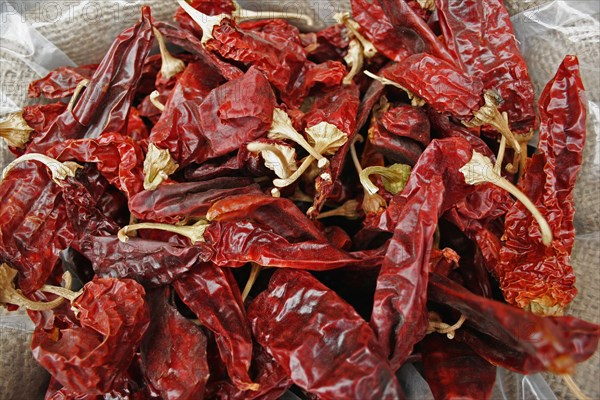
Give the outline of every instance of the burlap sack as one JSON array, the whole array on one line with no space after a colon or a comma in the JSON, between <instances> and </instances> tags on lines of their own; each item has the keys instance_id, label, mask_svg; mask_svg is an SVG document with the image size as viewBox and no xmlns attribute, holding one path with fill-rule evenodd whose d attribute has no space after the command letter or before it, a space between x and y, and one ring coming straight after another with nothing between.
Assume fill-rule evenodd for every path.
<instances>
[{"instance_id":1,"label":"burlap sack","mask_svg":"<svg viewBox=\"0 0 600 400\"><path fill-rule=\"evenodd\" d=\"M600 1L567 2L536 0L527 1L507 0L506 5L513 18L518 37L522 43L537 94L554 73L565 53L577 54L582 62L588 100L592 101L589 111L593 118L588 118L588 136L584 158L584 165L575 190L577 238L572 259L578 279L579 295L567 312L571 314L600 324L600 167L600 108L600 74L598 70L600 64L599 29ZM6 15L19 19L46 40L44 49L52 54L57 65L48 64L41 66L24 63L22 55L33 50L19 41L19 33L2 31L0 46L0 115L17 109L31 101L26 96L28 83L59 65L98 62L118 32L139 18L139 4L151 5L154 17L163 20L170 20L176 5L174 0L120 1L31 1L2 1L3 18L0 24L7 25ZM0 309L0 400L42 398L48 379L47 373L36 365L31 356L29 346L31 326L23 314L7 316ZM333 23L333 14L350 9L347 1L325 0L296 0L292 2L261 1L240 3L250 9L309 13L320 27ZM593 358L579 367L574 379L591 398L600 398L600 356L597 352ZM558 398L572 398L560 379L550 375L545 376ZM0 146L0 168L11 159L2 142Z\"/></svg>"}]
</instances>

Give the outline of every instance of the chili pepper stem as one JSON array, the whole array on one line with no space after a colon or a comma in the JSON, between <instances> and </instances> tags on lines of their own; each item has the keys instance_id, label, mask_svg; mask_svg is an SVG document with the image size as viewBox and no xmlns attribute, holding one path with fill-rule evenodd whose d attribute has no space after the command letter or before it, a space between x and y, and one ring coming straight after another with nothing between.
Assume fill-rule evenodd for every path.
<instances>
[{"instance_id":1,"label":"chili pepper stem","mask_svg":"<svg viewBox=\"0 0 600 400\"><path fill-rule=\"evenodd\" d=\"M248 20L263 19L295 19L302 20L308 26L314 26L314 20L308 15L295 13L271 11L261 12L250 10L244 9L234 0L233 3L235 10L231 15L238 21Z\"/></svg>"},{"instance_id":2,"label":"chili pepper stem","mask_svg":"<svg viewBox=\"0 0 600 400\"><path fill-rule=\"evenodd\" d=\"M319 160L318 167L323 168L328 165L329 161L310 145L302 135L295 130L288 115L284 110L275 107L273 114L273 120L272 125L268 133L268 137L271 139L280 139L293 141L303 148L316 159Z\"/></svg>"},{"instance_id":3,"label":"chili pepper stem","mask_svg":"<svg viewBox=\"0 0 600 400\"><path fill-rule=\"evenodd\" d=\"M351 68L347 75L344 77L343 82L344 85L348 85L352 83L354 78L358 73L362 69L364 61L363 55L363 51L362 47L360 43L357 39L352 39L349 44L348 51L346 55L344 56L344 60L346 63Z\"/></svg>"},{"instance_id":4,"label":"chili pepper stem","mask_svg":"<svg viewBox=\"0 0 600 400\"><path fill-rule=\"evenodd\" d=\"M435 0L417 0L417 2L423 10L424 9L429 10L429 11L433 11L436 9Z\"/></svg>"},{"instance_id":5,"label":"chili pepper stem","mask_svg":"<svg viewBox=\"0 0 600 400\"><path fill-rule=\"evenodd\" d=\"M21 112L9 114L5 119L0 122L0 135L6 142L8 146L22 149L30 139L30 134L34 129L29 126L23 117Z\"/></svg>"},{"instance_id":6,"label":"chili pepper stem","mask_svg":"<svg viewBox=\"0 0 600 400\"><path fill-rule=\"evenodd\" d=\"M504 136L506 137L507 141L517 154L521 154L521 146L520 144L511 130L507 118L501 114L497 107L499 102L498 97L494 92L489 90L484 93L484 100L485 104L478 110L474 112L474 118L469 121L463 121L463 124L468 127L473 127L487 124L494 128Z\"/></svg>"},{"instance_id":7,"label":"chili pepper stem","mask_svg":"<svg viewBox=\"0 0 600 400\"><path fill-rule=\"evenodd\" d=\"M253 286L263 268L261 265L255 263L251 263L252 265L250 274L242 293L242 301L245 301Z\"/></svg>"},{"instance_id":8,"label":"chili pepper stem","mask_svg":"<svg viewBox=\"0 0 600 400\"><path fill-rule=\"evenodd\" d=\"M501 175L501 170L504 157L506 148L506 137L502 135L500 139L498 154L496 158L496 161L494 165L494 172L499 175Z\"/></svg>"},{"instance_id":9,"label":"chili pepper stem","mask_svg":"<svg viewBox=\"0 0 600 400\"><path fill-rule=\"evenodd\" d=\"M434 312L429 312L429 324L427 332L429 334L435 332L441 334L446 334L449 340L455 338L455 333L463 324L466 320L466 316L463 314L461 314L459 319L456 323L452 325L442 322L441 318L438 314Z\"/></svg>"},{"instance_id":10,"label":"chili pepper stem","mask_svg":"<svg viewBox=\"0 0 600 400\"><path fill-rule=\"evenodd\" d=\"M286 146L286 154L284 154L283 146L260 142L252 142L247 145L248 151L255 153L260 152L262 157L265 161L265 166L271 170L273 170L279 178L285 179L292 175L296 169L295 158L295 150Z\"/></svg>"},{"instance_id":11,"label":"chili pepper stem","mask_svg":"<svg viewBox=\"0 0 600 400\"><path fill-rule=\"evenodd\" d=\"M336 13L334 17L338 23L343 24L350 32L361 44L363 54L365 58L371 58L377 54L377 50L374 45L359 32L360 26L357 22L350 18L350 13Z\"/></svg>"},{"instance_id":12,"label":"chili pepper stem","mask_svg":"<svg viewBox=\"0 0 600 400\"><path fill-rule=\"evenodd\" d=\"M159 110L161 111L161 112L165 110L165 105L160 102L158 98L159 98L160 94L157 90L154 90L154 91L150 93L149 98L150 102Z\"/></svg>"},{"instance_id":13,"label":"chili pepper stem","mask_svg":"<svg viewBox=\"0 0 600 400\"><path fill-rule=\"evenodd\" d=\"M363 198L362 207L366 214L375 214L379 212L379 210L387 208L387 203L383 197L376 193L378 189L371 181L367 179L369 183L377 189L373 194L362 184L364 193ZM364 138L360 135L356 135L350 146L350 151L352 160L357 173L360 177L363 172L363 169L358 158L355 146L356 141L363 142Z\"/></svg>"},{"instance_id":14,"label":"chili pepper stem","mask_svg":"<svg viewBox=\"0 0 600 400\"><path fill-rule=\"evenodd\" d=\"M79 296L81 292L73 292L70 290L72 282L72 278L69 272L63 273L63 280L66 287L59 287L48 285L43 286L39 291L55 294L59 296L58 298L48 302L33 301L25 297L20 291L15 288L14 283L18 271L14 269L4 262L0 267L0 305L6 304L10 304L25 308L34 311L38 311L49 310L55 308L64 302L65 298L72 301Z\"/></svg>"},{"instance_id":15,"label":"chili pepper stem","mask_svg":"<svg viewBox=\"0 0 600 400\"><path fill-rule=\"evenodd\" d=\"M563 375L559 375L563 380L566 385L573 394L578 400L590 400L590 398L586 395L583 392L576 383L571 375L565 374L561 374Z\"/></svg>"},{"instance_id":16,"label":"chili pepper stem","mask_svg":"<svg viewBox=\"0 0 600 400\"><path fill-rule=\"evenodd\" d=\"M273 183L277 188L281 188L286 187L290 185L296 181L309 167L315 159L312 155L307 155L309 156L305 157L302 163L294 173L288 177L283 179L273 179Z\"/></svg>"},{"instance_id":17,"label":"chili pepper stem","mask_svg":"<svg viewBox=\"0 0 600 400\"><path fill-rule=\"evenodd\" d=\"M67 106L67 111L72 111L80 95L84 88L86 88L89 83L89 79L84 79L77 85L71 98Z\"/></svg>"},{"instance_id":18,"label":"chili pepper stem","mask_svg":"<svg viewBox=\"0 0 600 400\"><path fill-rule=\"evenodd\" d=\"M181 60L175 57L169 52L164 39L162 35L158 29L153 28L154 35L157 40L159 47L162 62L160 72L164 78L169 79L177 74L181 72L185 69L185 63Z\"/></svg>"},{"instance_id":19,"label":"chili pepper stem","mask_svg":"<svg viewBox=\"0 0 600 400\"><path fill-rule=\"evenodd\" d=\"M50 169L52 175L52 179L57 185L62 186L63 182L62 181L68 177L75 177L76 170L82 168L82 166L74 162L64 162L64 163L39 153L29 153L18 158L13 161L3 170L2 179L5 179L9 172L18 164L28 161L37 161L45 164L48 169Z\"/></svg>"},{"instance_id":20,"label":"chili pepper stem","mask_svg":"<svg viewBox=\"0 0 600 400\"><path fill-rule=\"evenodd\" d=\"M160 149L150 142L148 149L148 152L144 161L143 169L144 175L144 190L155 190L168 176L176 171L179 166L171 157L168 149Z\"/></svg>"},{"instance_id":21,"label":"chili pepper stem","mask_svg":"<svg viewBox=\"0 0 600 400\"><path fill-rule=\"evenodd\" d=\"M394 195L400 192L406 184L409 178L411 169L409 166L401 164L394 164L388 167L378 166L372 166L365 168L360 172L359 177L361 183L370 194L378 192L379 188L372 183L369 176L375 174L382 175L384 186L388 191Z\"/></svg>"},{"instance_id":22,"label":"chili pepper stem","mask_svg":"<svg viewBox=\"0 0 600 400\"><path fill-rule=\"evenodd\" d=\"M357 210L359 204L357 200L352 199L345 202L345 203L340 206L334 209L323 212L317 215L316 219L321 219L331 217L343 217L349 219L356 219L360 216Z\"/></svg>"},{"instance_id":23,"label":"chili pepper stem","mask_svg":"<svg viewBox=\"0 0 600 400\"><path fill-rule=\"evenodd\" d=\"M384 85L388 85L393 86L402 90L407 93L408 96L411 101L411 105L415 107L420 107L425 106L426 102L410 91L399 84L387 78L378 76L367 70L362 72L373 79L378 81Z\"/></svg>"},{"instance_id":24,"label":"chili pepper stem","mask_svg":"<svg viewBox=\"0 0 600 400\"><path fill-rule=\"evenodd\" d=\"M551 244L553 237L552 232L546 220L537 208L529 198L515 186L501 176L495 173L490 159L475 151L474 150L471 160L464 165L459 171L464 174L466 184L476 185L486 182L491 183L507 191L520 201L531 213L538 223L542 234L542 241L547 247Z\"/></svg>"},{"instance_id":25,"label":"chili pepper stem","mask_svg":"<svg viewBox=\"0 0 600 400\"><path fill-rule=\"evenodd\" d=\"M197 242L204 242L204 238L203 236L204 232L209 225L208 222L202 220L191 226L176 226L158 223L140 223L132 225L128 225L119 230L117 236L122 242L126 242L130 239L128 235L132 232L142 229L153 229L171 232L179 234L188 238L193 244Z\"/></svg>"},{"instance_id":26,"label":"chili pepper stem","mask_svg":"<svg viewBox=\"0 0 600 400\"><path fill-rule=\"evenodd\" d=\"M187 14L198 24L202 31L202 35L201 42L203 44L214 37L212 36L213 28L221 23L223 19L230 18L232 17L226 14L221 14L209 16L197 10L190 5L184 0L177 0L178 3Z\"/></svg>"}]
</instances>

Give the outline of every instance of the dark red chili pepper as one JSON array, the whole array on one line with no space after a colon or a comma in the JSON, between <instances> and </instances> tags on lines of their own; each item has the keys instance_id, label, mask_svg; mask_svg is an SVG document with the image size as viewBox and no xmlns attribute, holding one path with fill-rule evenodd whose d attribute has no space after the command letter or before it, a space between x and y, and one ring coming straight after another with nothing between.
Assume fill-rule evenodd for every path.
<instances>
[{"instance_id":1,"label":"dark red chili pepper","mask_svg":"<svg viewBox=\"0 0 600 400\"><path fill-rule=\"evenodd\" d=\"M0 259L10 264L19 271L19 288L26 293L30 293L40 288L51 274L59 258L60 251L66 249L75 237L68 225L67 211L63 201L61 188L51 180L45 166L35 162L17 165L0 183L0 253Z\"/></svg>"},{"instance_id":2,"label":"dark red chili pepper","mask_svg":"<svg viewBox=\"0 0 600 400\"><path fill-rule=\"evenodd\" d=\"M169 107L169 102L161 120L152 130L150 141L160 148L169 150L171 156L182 167L194 162L200 163L208 159L222 156L237 149L242 145L258 138L265 134L271 126L275 101L275 97L269 83L263 74L255 68L252 68L240 78L228 82L211 91L202 101L192 99Z\"/></svg>"},{"instance_id":3,"label":"dark red chili pepper","mask_svg":"<svg viewBox=\"0 0 600 400\"><path fill-rule=\"evenodd\" d=\"M244 194L262 195L260 188L249 178L232 178L224 177L206 181L165 184L159 185L156 189L151 191L145 190L132 197L130 204L130 211L138 219L172 224L190 218L204 218L209 208L217 201L225 198L229 198Z\"/></svg>"},{"instance_id":4,"label":"dark red chili pepper","mask_svg":"<svg viewBox=\"0 0 600 400\"><path fill-rule=\"evenodd\" d=\"M352 16L361 27L360 31L365 37L371 41L377 50L391 60L398 62L409 56L411 52L406 46L405 41L408 36L396 30L381 7L374 2L371 4L366 0L351 0Z\"/></svg>"},{"instance_id":5,"label":"dark red chili pepper","mask_svg":"<svg viewBox=\"0 0 600 400\"><path fill-rule=\"evenodd\" d=\"M232 274L227 268L223 269L211 263L199 264L193 269L172 284L182 300L196 315L200 323L214 333L221 357L234 384L241 390L254 390L259 389L259 385L253 383L248 373L252 358L252 340L250 331L239 289Z\"/></svg>"},{"instance_id":6,"label":"dark red chili pepper","mask_svg":"<svg viewBox=\"0 0 600 400\"><path fill-rule=\"evenodd\" d=\"M142 286L132 280L102 279L93 280L84 286L83 293L72 302L71 306L78 311L77 318L73 315L68 316L49 312L39 319L32 340L32 350L35 358L63 386L77 394L92 395L100 395L110 392L117 378L127 370L150 322L148 308L144 300L145 291Z\"/></svg>"},{"instance_id":7,"label":"dark red chili pepper","mask_svg":"<svg viewBox=\"0 0 600 400\"><path fill-rule=\"evenodd\" d=\"M496 367L479 356L465 344L451 340L439 334L430 334L420 343L424 376L436 400L463 399L487 399L491 397L496 378Z\"/></svg>"},{"instance_id":8,"label":"dark red chili pepper","mask_svg":"<svg viewBox=\"0 0 600 400\"><path fill-rule=\"evenodd\" d=\"M450 54L446 48L429 27L425 21L409 6L405 0L377 0L384 14L388 17L396 32L402 39L402 43L403 47L409 50L410 54L414 54L426 52L452 65L456 63L455 58Z\"/></svg>"},{"instance_id":9,"label":"dark red chili pepper","mask_svg":"<svg viewBox=\"0 0 600 400\"><path fill-rule=\"evenodd\" d=\"M533 86L529 77L527 66L522 56L510 22L510 16L501 0L468 1L456 0L436 0L437 13L447 47L464 70L483 81L485 90L495 90L503 99L498 109L502 112L507 111L511 126L514 130L525 133L536 126Z\"/></svg>"},{"instance_id":10,"label":"dark red chili pepper","mask_svg":"<svg viewBox=\"0 0 600 400\"><path fill-rule=\"evenodd\" d=\"M249 316L256 339L275 359L285 370L295 384L322 399L356 398L367 399L396 399L402 396L393 371L389 366L372 330L366 322L356 313L352 307L306 272L294 270L275 271L266 291L262 292L252 303L249 309Z\"/></svg>"},{"instance_id":11,"label":"dark red chili pepper","mask_svg":"<svg viewBox=\"0 0 600 400\"><path fill-rule=\"evenodd\" d=\"M206 337L200 328L180 314L175 307L169 304L166 295L168 291L158 289L153 293L149 293L147 300L150 306L151 320L148 330L141 344L141 357L144 374L153 389L160 393L160 397L164 399L198 399L203 397L205 386L209 376L206 351L207 341Z\"/></svg>"},{"instance_id":12,"label":"dark red chili pepper","mask_svg":"<svg viewBox=\"0 0 600 400\"><path fill-rule=\"evenodd\" d=\"M301 40L310 60L314 62L321 63L333 60L340 61L346 52L349 42L348 35L344 26L340 24L336 24L325 28L317 32L303 33L300 34Z\"/></svg>"},{"instance_id":13,"label":"dark red chili pepper","mask_svg":"<svg viewBox=\"0 0 600 400\"><path fill-rule=\"evenodd\" d=\"M576 56L567 56L540 96L539 107L541 122L538 148L540 153L533 156L528 162L527 172L519 185L549 222L554 237L551 246L545 246L540 240L540 234L529 213L519 204L514 204L506 215L502 249L500 253L500 261L493 272L498 279L506 300L511 303L540 314L560 314L576 295L575 278L570 259L575 233L573 225L573 189L582 161L582 155L586 134L586 105L583 86L579 72L579 65ZM520 282L528 282L526 287Z\"/></svg>"},{"instance_id":14,"label":"dark red chili pepper","mask_svg":"<svg viewBox=\"0 0 600 400\"><path fill-rule=\"evenodd\" d=\"M576 363L586 360L596 351L600 337L600 326L571 317L542 317L509 305L473 294L451 280L432 273L429 280L428 295L430 301L450 308L466 316L466 322L455 333L455 340L463 341L484 358L493 364L521 373L527 374L543 371L548 371L559 374L571 373Z\"/></svg>"},{"instance_id":15,"label":"dark red chili pepper","mask_svg":"<svg viewBox=\"0 0 600 400\"><path fill-rule=\"evenodd\" d=\"M62 114L44 131L35 136L27 148L27 152L44 152L54 145L68 139L85 138L95 138L104 132L126 132L130 107L134 97L145 59L151 47L153 41L150 10L148 7L142 7L142 20L133 27L126 30L119 35L96 70L72 111L67 110Z\"/></svg>"},{"instance_id":16,"label":"dark red chili pepper","mask_svg":"<svg viewBox=\"0 0 600 400\"><path fill-rule=\"evenodd\" d=\"M469 120L473 117L473 113L479 109L482 102L483 84L479 78L473 77L463 71L458 67L432 55L425 53L412 55L391 67L381 71L382 76L399 84L423 100L438 112L452 115L461 120Z\"/></svg>"},{"instance_id":17,"label":"dark red chili pepper","mask_svg":"<svg viewBox=\"0 0 600 400\"><path fill-rule=\"evenodd\" d=\"M50 99L55 99L70 96L73 94L78 84L82 81L91 79L99 65L97 64L90 64L78 67L70 67L66 66L57 68L44 77L30 83L28 93L29 97L37 98L41 96Z\"/></svg>"}]
</instances>

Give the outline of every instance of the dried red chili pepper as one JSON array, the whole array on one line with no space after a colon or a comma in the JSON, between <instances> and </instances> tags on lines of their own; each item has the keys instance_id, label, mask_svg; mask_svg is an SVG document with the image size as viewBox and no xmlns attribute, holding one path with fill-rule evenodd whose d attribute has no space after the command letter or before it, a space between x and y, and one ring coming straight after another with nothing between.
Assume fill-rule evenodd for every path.
<instances>
[{"instance_id":1,"label":"dried red chili pepper","mask_svg":"<svg viewBox=\"0 0 600 400\"><path fill-rule=\"evenodd\" d=\"M190 218L202 218L206 216L207 212L216 201L244 194L262 195L260 188L249 178L222 177L206 181L196 182L176 183L165 185L161 185L156 189L151 191L145 190L135 195L130 201L130 212L138 219L172 224Z\"/></svg>"},{"instance_id":2,"label":"dried red chili pepper","mask_svg":"<svg viewBox=\"0 0 600 400\"><path fill-rule=\"evenodd\" d=\"M436 0L437 13L444 37L444 41L448 49L464 70L481 79L484 84L484 90L495 90L502 99L499 108L500 112L507 112L512 129L524 133L536 127L534 92L525 61L522 56L510 22L510 15L500 0L471 1Z\"/></svg>"},{"instance_id":3,"label":"dried red chili pepper","mask_svg":"<svg viewBox=\"0 0 600 400\"><path fill-rule=\"evenodd\" d=\"M461 398L466 399L487 399L491 397L496 378L496 367L479 356L465 344L456 342L438 334L430 334L420 343L424 376L436 400Z\"/></svg>"},{"instance_id":4,"label":"dried red chili pepper","mask_svg":"<svg viewBox=\"0 0 600 400\"><path fill-rule=\"evenodd\" d=\"M200 323L208 329L214 332L221 357L234 384L241 390L258 390L260 385L253 383L248 373L252 358L252 338L239 290L231 273L228 269L223 269L211 263L198 264L198 265L184 276L173 282L173 286L182 300L196 315Z\"/></svg>"},{"instance_id":5,"label":"dried red chili pepper","mask_svg":"<svg viewBox=\"0 0 600 400\"><path fill-rule=\"evenodd\" d=\"M473 294L451 280L435 274L430 274L428 293L429 301L446 306L463 314L467 321L455 333L455 338L467 344L481 356L493 364L521 373L527 374L543 371L548 371L559 374L570 374L575 364L586 360L596 351L600 337L600 326L571 317L542 317L509 305Z\"/></svg>"},{"instance_id":6,"label":"dried red chili pepper","mask_svg":"<svg viewBox=\"0 0 600 400\"><path fill-rule=\"evenodd\" d=\"M126 132L129 112L142 70L144 61L153 43L150 8L142 7L142 20L133 27L126 30L119 35L96 70L83 93L72 110L67 110L56 119L46 130L38 132L27 148L27 152L44 152L54 145L68 139L83 138L94 138L105 132Z\"/></svg>"},{"instance_id":7,"label":"dried red chili pepper","mask_svg":"<svg viewBox=\"0 0 600 400\"><path fill-rule=\"evenodd\" d=\"M306 272L294 270L275 271L266 291L261 293L252 303L249 309L249 316L256 339L275 359L285 370L295 384L322 399L352 398L371 399L395 399L400 397L401 393L393 371L387 364L373 332L366 322L348 304Z\"/></svg>"},{"instance_id":8,"label":"dried red chili pepper","mask_svg":"<svg viewBox=\"0 0 600 400\"><path fill-rule=\"evenodd\" d=\"M164 399L198 399L203 397L206 383L209 376L206 351L207 340L201 329L192 322L181 315L174 306L167 303L167 291L159 289L147 296L150 309L151 319L148 330L141 344L141 357L144 374L154 389L160 393L160 397Z\"/></svg>"},{"instance_id":9,"label":"dried red chili pepper","mask_svg":"<svg viewBox=\"0 0 600 400\"><path fill-rule=\"evenodd\" d=\"M211 91L202 101L194 100L185 101L169 107L169 102L160 122L153 128L150 139L158 148L168 149L174 160L182 167L194 162L200 163L208 159L222 156L237 149L242 145L258 138L266 133L271 125L275 103L275 98L272 90L264 75L255 68L251 69L239 79L230 81ZM248 101L243 99L253 99Z\"/></svg>"},{"instance_id":10,"label":"dried red chili pepper","mask_svg":"<svg viewBox=\"0 0 600 400\"><path fill-rule=\"evenodd\" d=\"M383 11L384 15L388 17L396 32L402 39L402 43L403 47L409 50L410 54L414 54L426 52L452 65L456 63L455 59L433 32L422 18L409 6L405 0L378 0L379 5Z\"/></svg>"},{"instance_id":11,"label":"dried red chili pepper","mask_svg":"<svg viewBox=\"0 0 600 400\"><path fill-rule=\"evenodd\" d=\"M19 288L26 293L30 293L38 289L45 283L52 272L59 258L59 253L68 247L74 237L68 225L67 211L62 199L62 189L49 177L45 166L37 163L27 163L14 168L0 183L0 249L0 259L13 265L19 272Z\"/></svg>"},{"instance_id":12,"label":"dried red chili pepper","mask_svg":"<svg viewBox=\"0 0 600 400\"><path fill-rule=\"evenodd\" d=\"M71 67L67 66L56 68L43 78L34 81L30 83L27 96L36 98L41 96L50 99L55 99L70 96L74 93L76 88L80 82L91 79L99 65L97 64L90 64L77 67Z\"/></svg>"},{"instance_id":13,"label":"dried red chili pepper","mask_svg":"<svg viewBox=\"0 0 600 400\"><path fill-rule=\"evenodd\" d=\"M511 303L540 314L560 315L576 294L575 277L569 261L575 235L573 224L573 190L581 162L586 133L586 105L583 86L579 72L579 65L576 56L567 56L540 96L539 107L541 122L538 148L540 152L529 159L527 172L520 182L520 187L529 196L549 222L554 238L551 247L546 247L540 241L540 233L535 229L528 228L532 218L516 203L507 213L499 263L493 268L494 275L498 278L506 300Z\"/></svg>"},{"instance_id":14,"label":"dried red chili pepper","mask_svg":"<svg viewBox=\"0 0 600 400\"><path fill-rule=\"evenodd\" d=\"M145 292L142 286L132 280L107 279L95 279L85 285L82 293L72 301L71 305L78 313L77 317L48 312L45 316L40 315L32 339L32 349L34 357L59 383L76 394L99 395L110 392L117 378L128 368L149 324L149 311L144 299Z\"/></svg>"}]
</instances>

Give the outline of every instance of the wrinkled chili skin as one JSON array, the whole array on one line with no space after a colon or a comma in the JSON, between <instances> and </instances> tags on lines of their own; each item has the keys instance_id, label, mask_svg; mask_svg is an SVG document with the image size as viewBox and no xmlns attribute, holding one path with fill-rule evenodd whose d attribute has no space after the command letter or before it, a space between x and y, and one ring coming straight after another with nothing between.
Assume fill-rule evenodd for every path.
<instances>
[{"instance_id":1,"label":"wrinkled chili skin","mask_svg":"<svg viewBox=\"0 0 600 400\"><path fill-rule=\"evenodd\" d=\"M293 270L275 272L267 289L254 300L249 309L249 316L256 339L277 361L286 371L296 385L323 399L352 398L371 399L396 399L401 397L400 389L392 370L387 364L383 353L370 327L349 305L305 271ZM362 376L360 380L353 380L358 375Z\"/></svg>"},{"instance_id":2,"label":"wrinkled chili skin","mask_svg":"<svg viewBox=\"0 0 600 400\"><path fill-rule=\"evenodd\" d=\"M403 47L409 50L409 54L428 53L452 65L456 63L455 59L448 51L444 45L437 37L422 18L409 6L405 0L377 0L377 2L396 30L396 34L402 37Z\"/></svg>"},{"instance_id":3,"label":"wrinkled chili skin","mask_svg":"<svg viewBox=\"0 0 600 400\"><path fill-rule=\"evenodd\" d=\"M167 291L160 289L148 295L147 300L149 304L151 315L151 321L147 332L141 344L141 356L144 373L152 386L160 395L164 399L203 399L205 388L209 375L206 350L207 340L202 330L180 314L174 306L169 304L167 300Z\"/></svg>"},{"instance_id":4,"label":"wrinkled chili skin","mask_svg":"<svg viewBox=\"0 0 600 400\"><path fill-rule=\"evenodd\" d=\"M65 66L57 68L51 71L44 77L30 83L28 90L28 96L35 98L42 96L48 99L56 99L71 96L80 82L86 79L91 79L99 64L90 64L77 67L73 67Z\"/></svg>"},{"instance_id":5,"label":"wrinkled chili skin","mask_svg":"<svg viewBox=\"0 0 600 400\"><path fill-rule=\"evenodd\" d=\"M481 80L464 72L458 67L432 55L425 53L419 53L411 56L396 64L392 68L382 71L384 77L396 82L428 103L432 108L441 113L449 114L461 120L468 120L472 118L473 112L478 110L482 101L483 85Z\"/></svg>"},{"instance_id":6,"label":"wrinkled chili skin","mask_svg":"<svg viewBox=\"0 0 600 400\"><path fill-rule=\"evenodd\" d=\"M463 399L490 399L496 378L496 367L485 360L463 343L458 343L439 334L430 334L422 342L420 346L422 357L424 376L436 400Z\"/></svg>"},{"instance_id":7,"label":"wrinkled chili skin","mask_svg":"<svg viewBox=\"0 0 600 400\"><path fill-rule=\"evenodd\" d=\"M600 326L568 316L562 317L542 317L507 304L473 294L455 282L435 274L430 274L428 293L429 301L446 306L462 314L467 318L463 328L458 329L456 338L468 344L481 356L493 364L524 374L547 371L559 374L571 373L576 363L586 360L596 351L600 337Z\"/></svg>"},{"instance_id":8,"label":"wrinkled chili skin","mask_svg":"<svg viewBox=\"0 0 600 400\"><path fill-rule=\"evenodd\" d=\"M221 357L234 384L239 388L245 390L253 383L248 373L252 358L252 337L239 289L230 271L226 268L221 268L211 263L204 263L199 265L173 283L174 288L182 300L196 315L200 323L215 334L215 338Z\"/></svg>"},{"instance_id":9,"label":"wrinkled chili skin","mask_svg":"<svg viewBox=\"0 0 600 400\"><path fill-rule=\"evenodd\" d=\"M68 247L74 238L68 222L67 210L63 201L61 188L51 179L45 165L36 162L17 165L0 183L0 243L0 260L8 263L19 271L19 288L26 293L30 293L40 288L47 280L57 264L60 252Z\"/></svg>"},{"instance_id":10,"label":"wrinkled chili skin","mask_svg":"<svg viewBox=\"0 0 600 400\"><path fill-rule=\"evenodd\" d=\"M578 59L574 56L567 56L540 96L539 107L541 120L538 149L540 153L528 160L528 170L518 185L534 203L549 223L553 234L553 240L551 246L543 246L539 230L533 219L519 203L515 203L506 215L502 247L500 251L500 260L493 272L498 279L507 301L520 307L535 307L540 305L544 308L558 307L562 310L576 296L575 277L570 260L570 255L575 238L573 192L577 174L581 167L586 134L586 104L583 85L580 77ZM524 280L528 282L526 290L519 282Z\"/></svg>"},{"instance_id":11,"label":"wrinkled chili skin","mask_svg":"<svg viewBox=\"0 0 600 400\"><path fill-rule=\"evenodd\" d=\"M129 112L142 71L145 59L149 52L153 42L150 7L142 7L142 20L134 26L122 32L115 41L96 70L72 111L67 110L60 115L47 129L35 136L28 146L27 152L44 152L54 145L68 139L85 138L95 138L104 132L122 132L126 130Z\"/></svg>"},{"instance_id":12,"label":"wrinkled chili skin","mask_svg":"<svg viewBox=\"0 0 600 400\"><path fill-rule=\"evenodd\" d=\"M485 90L492 90L501 96L502 102L499 107L500 112L507 111L512 130L525 133L536 127L536 118L533 86L529 76L527 66L521 53L510 22L510 16L501 0L468 1L456 0L436 0L436 7L446 46L464 70L483 81Z\"/></svg>"},{"instance_id":13,"label":"wrinkled chili skin","mask_svg":"<svg viewBox=\"0 0 600 400\"><path fill-rule=\"evenodd\" d=\"M75 393L87 395L101 395L111 391L115 382L128 368L149 324L149 310L144 298L145 292L142 286L132 280L103 279L97 278L86 285L82 294L72 302L72 306L78 310L78 316L65 325L58 324L47 327L42 324L37 325L32 340L32 350L34 358L58 381L65 387Z\"/></svg>"}]
</instances>

